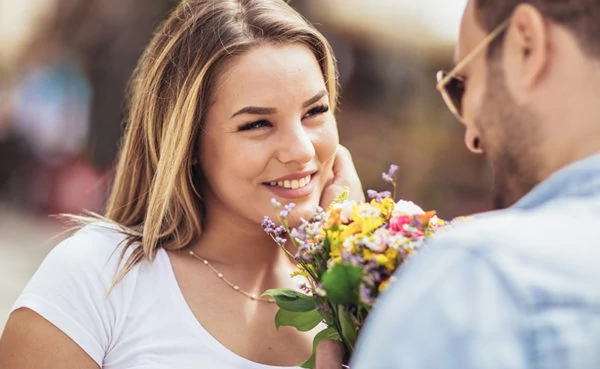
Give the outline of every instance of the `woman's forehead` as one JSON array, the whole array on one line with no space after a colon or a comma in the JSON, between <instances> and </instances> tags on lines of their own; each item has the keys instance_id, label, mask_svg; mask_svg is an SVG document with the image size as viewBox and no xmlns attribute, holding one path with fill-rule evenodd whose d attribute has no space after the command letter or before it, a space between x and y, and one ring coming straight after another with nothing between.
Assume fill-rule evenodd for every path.
<instances>
[{"instance_id":1,"label":"woman's forehead","mask_svg":"<svg viewBox=\"0 0 600 369\"><path fill-rule=\"evenodd\" d=\"M263 97L268 98L276 97L284 93L315 93L324 88L325 84L322 71L314 54L307 46L297 43L292 44L276 45L269 44L253 47L242 55L234 57L226 64L217 79L214 94L215 103L222 99L229 101L240 99L259 98Z\"/></svg>"}]
</instances>

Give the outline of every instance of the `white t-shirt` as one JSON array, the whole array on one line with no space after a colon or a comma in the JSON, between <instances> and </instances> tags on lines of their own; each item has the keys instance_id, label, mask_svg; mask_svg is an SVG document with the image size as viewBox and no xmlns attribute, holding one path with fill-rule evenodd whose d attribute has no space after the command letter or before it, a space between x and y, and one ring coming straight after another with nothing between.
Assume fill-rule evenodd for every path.
<instances>
[{"instance_id":1,"label":"white t-shirt","mask_svg":"<svg viewBox=\"0 0 600 369\"><path fill-rule=\"evenodd\" d=\"M108 224L97 224L87 226L59 244L50 252L13 306L13 310L26 307L38 313L75 341L101 368L112 369L167 369L202 369L288 369L292 368L258 364L233 353L214 338L200 325L187 304L178 285L167 253L162 248L153 263L145 261L133 268L119 284L108 294L117 270L121 249L115 250L125 237Z\"/></svg>"}]
</instances>

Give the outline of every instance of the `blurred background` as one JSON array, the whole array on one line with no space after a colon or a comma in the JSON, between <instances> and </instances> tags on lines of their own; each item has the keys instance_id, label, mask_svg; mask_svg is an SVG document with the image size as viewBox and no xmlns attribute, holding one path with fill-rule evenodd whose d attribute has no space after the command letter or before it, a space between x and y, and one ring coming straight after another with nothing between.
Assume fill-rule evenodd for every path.
<instances>
[{"instance_id":1,"label":"blurred background","mask_svg":"<svg viewBox=\"0 0 600 369\"><path fill-rule=\"evenodd\" d=\"M62 226L48 215L65 212L79 213L83 209L102 212L111 180L121 130L124 89L137 60L154 29L178 2L173 0L0 0L0 332L3 327L12 304L43 258L56 242ZM379 176L393 163L400 166L398 178L400 197L414 201L428 209L435 209L444 218L488 210L489 171L483 159L469 153L463 143L464 129L448 112L435 88L435 71L451 66L461 16L466 0L291 0L291 4L317 26L332 43L339 63L342 93L338 118L341 140L352 152L365 189L387 189Z\"/></svg>"}]
</instances>

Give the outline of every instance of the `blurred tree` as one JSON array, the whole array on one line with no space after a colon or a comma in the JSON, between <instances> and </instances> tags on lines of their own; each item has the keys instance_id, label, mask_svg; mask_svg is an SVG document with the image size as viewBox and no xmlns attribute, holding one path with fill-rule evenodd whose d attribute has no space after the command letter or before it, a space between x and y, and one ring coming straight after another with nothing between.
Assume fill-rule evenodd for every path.
<instances>
[{"instance_id":1,"label":"blurred tree","mask_svg":"<svg viewBox=\"0 0 600 369\"><path fill-rule=\"evenodd\" d=\"M172 0L55 0L55 5L38 34L32 41L24 56L25 64L35 64L66 55L73 55L80 63L92 88L92 97L88 143L88 158L98 169L105 169L111 166L114 160L121 131L122 109L127 83L138 59L157 25L178 1Z\"/></svg>"}]
</instances>

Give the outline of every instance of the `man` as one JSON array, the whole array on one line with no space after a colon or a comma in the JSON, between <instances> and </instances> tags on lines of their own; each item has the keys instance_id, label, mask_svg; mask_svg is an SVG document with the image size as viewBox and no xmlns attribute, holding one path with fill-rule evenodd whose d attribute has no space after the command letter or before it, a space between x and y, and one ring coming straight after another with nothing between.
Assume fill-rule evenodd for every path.
<instances>
[{"instance_id":1,"label":"man","mask_svg":"<svg viewBox=\"0 0 600 369\"><path fill-rule=\"evenodd\" d=\"M465 142L470 151L486 155L494 173L493 199L498 211L477 216L441 234L420 254L411 259L375 308L361 336L351 364L352 369L413 368L600 368L600 0L469 0L462 21L456 58L459 62L453 72L438 74L438 86L450 108L466 126Z\"/></svg>"}]
</instances>

